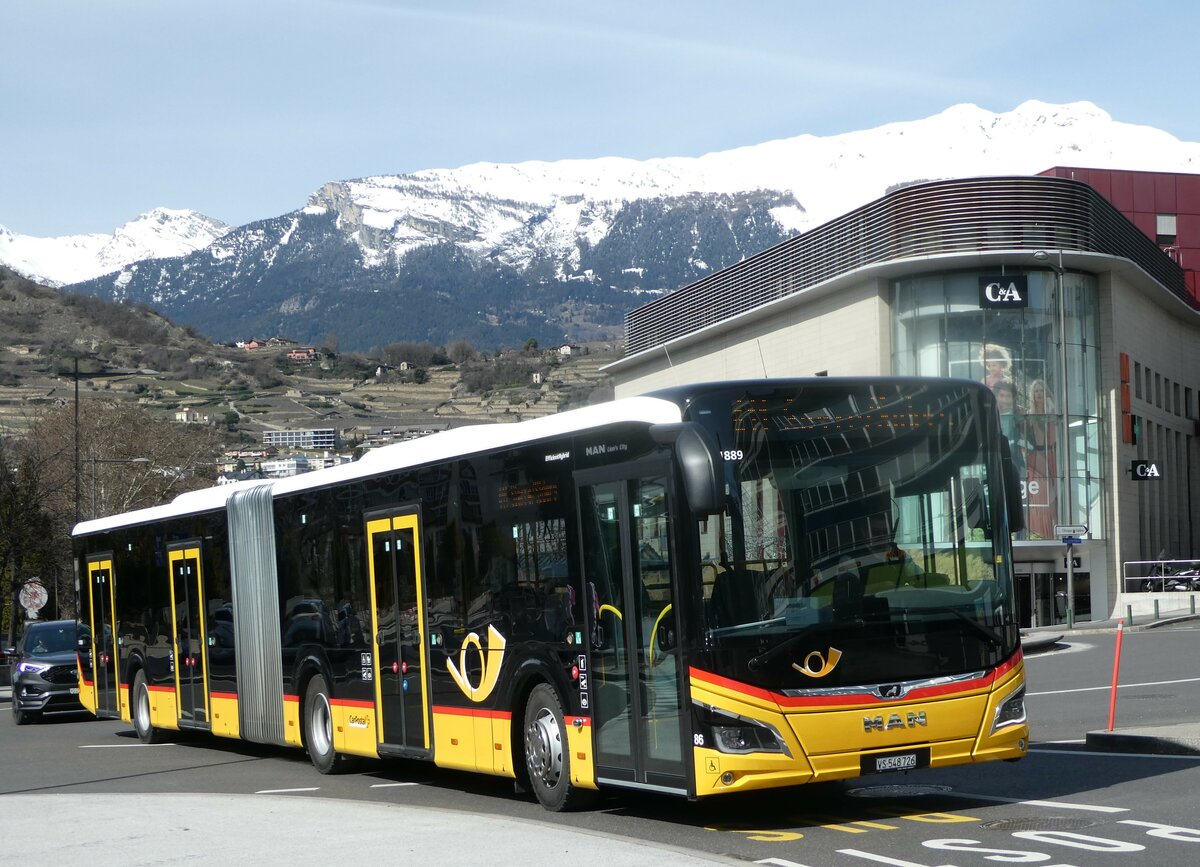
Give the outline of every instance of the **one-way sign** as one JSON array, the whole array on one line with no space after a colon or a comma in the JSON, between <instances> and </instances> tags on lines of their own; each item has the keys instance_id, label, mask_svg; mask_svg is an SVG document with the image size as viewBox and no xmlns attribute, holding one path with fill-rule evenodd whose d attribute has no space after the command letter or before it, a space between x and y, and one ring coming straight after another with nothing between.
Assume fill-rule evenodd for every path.
<instances>
[{"instance_id":1,"label":"one-way sign","mask_svg":"<svg viewBox=\"0 0 1200 867\"><path fill-rule=\"evenodd\" d=\"M1088 534L1088 528L1086 525L1074 524L1064 524L1062 525L1055 525L1055 535L1059 537L1080 537Z\"/></svg>"}]
</instances>

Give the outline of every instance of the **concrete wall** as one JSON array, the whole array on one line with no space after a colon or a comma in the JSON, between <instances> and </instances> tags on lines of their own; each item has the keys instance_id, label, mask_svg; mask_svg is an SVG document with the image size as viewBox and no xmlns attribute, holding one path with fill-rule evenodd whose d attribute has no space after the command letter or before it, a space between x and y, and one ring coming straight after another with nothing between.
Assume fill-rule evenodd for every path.
<instances>
[{"instance_id":1,"label":"concrete wall","mask_svg":"<svg viewBox=\"0 0 1200 867\"><path fill-rule=\"evenodd\" d=\"M874 375L890 372L891 334L889 310L885 302L888 281L873 279L838 289L836 293L790 299L767 314L681 347L651 351L612 370L616 397L626 397L677 384L734 379L810 376L825 370L831 375Z\"/></svg>"}]
</instances>

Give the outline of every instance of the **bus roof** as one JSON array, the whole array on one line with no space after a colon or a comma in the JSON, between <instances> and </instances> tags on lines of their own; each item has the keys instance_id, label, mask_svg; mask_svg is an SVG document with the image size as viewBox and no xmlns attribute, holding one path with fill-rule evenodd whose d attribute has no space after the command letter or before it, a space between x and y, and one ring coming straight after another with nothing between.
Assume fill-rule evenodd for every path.
<instances>
[{"instance_id":1,"label":"bus roof","mask_svg":"<svg viewBox=\"0 0 1200 867\"><path fill-rule=\"evenodd\" d=\"M276 480L250 480L183 493L167 504L81 522L74 527L71 536L79 536L186 515L214 511L224 508L232 493L261 485L270 485L274 497L380 475L403 468L422 465L624 422L654 424L680 422L681 411L677 404L661 398L641 396L622 399L516 423L478 425L453 429L417 439L400 442L369 451L359 461Z\"/></svg>"}]
</instances>

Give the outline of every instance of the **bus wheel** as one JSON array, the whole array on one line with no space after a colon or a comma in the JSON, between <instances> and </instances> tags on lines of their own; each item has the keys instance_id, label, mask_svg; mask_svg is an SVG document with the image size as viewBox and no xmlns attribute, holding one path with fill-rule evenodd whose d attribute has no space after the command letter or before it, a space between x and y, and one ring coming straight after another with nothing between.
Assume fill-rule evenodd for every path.
<instances>
[{"instance_id":1,"label":"bus wheel","mask_svg":"<svg viewBox=\"0 0 1200 867\"><path fill-rule=\"evenodd\" d=\"M524 754L531 787L542 805L552 811L566 811L582 808L595 799L595 791L582 789L571 783L570 768L570 754L567 743L567 732L560 701L554 689L543 682L534 687L527 702L524 719Z\"/></svg>"},{"instance_id":2,"label":"bus wheel","mask_svg":"<svg viewBox=\"0 0 1200 867\"><path fill-rule=\"evenodd\" d=\"M165 733L161 730L154 728L151 721L151 715L147 681L144 671L139 670L135 676L133 687L133 704L132 715L136 733L141 742L147 744L162 743L166 738Z\"/></svg>"},{"instance_id":3,"label":"bus wheel","mask_svg":"<svg viewBox=\"0 0 1200 867\"><path fill-rule=\"evenodd\" d=\"M334 751L332 714L329 696L329 689L323 676L318 674L311 679L308 686L304 706L305 719L304 728L304 741L311 762L321 774L332 774L339 773L344 769L345 758Z\"/></svg>"}]
</instances>

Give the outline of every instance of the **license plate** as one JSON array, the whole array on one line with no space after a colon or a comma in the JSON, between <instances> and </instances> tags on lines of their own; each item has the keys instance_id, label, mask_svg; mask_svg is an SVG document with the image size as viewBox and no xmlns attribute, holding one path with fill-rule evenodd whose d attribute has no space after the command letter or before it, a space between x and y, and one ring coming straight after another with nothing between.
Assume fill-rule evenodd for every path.
<instances>
[{"instance_id":1,"label":"license plate","mask_svg":"<svg viewBox=\"0 0 1200 867\"><path fill-rule=\"evenodd\" d=\"M861 770L862 774L883 773L910 770L929 766L929 749L919 749L901 752L863 756L861 760Z\"/></svg>"},{"instance_id":2,"label":"license plate","mask_svg":"<svg viewBox=\"0 0 1200 867\"><path fill-rule=\"evenodd\" d=\"M70 688L69 693L72 695L76 695L79 693L79 689L76 687L72 687L74 688Z\"/></svg>"}]
</instances>

